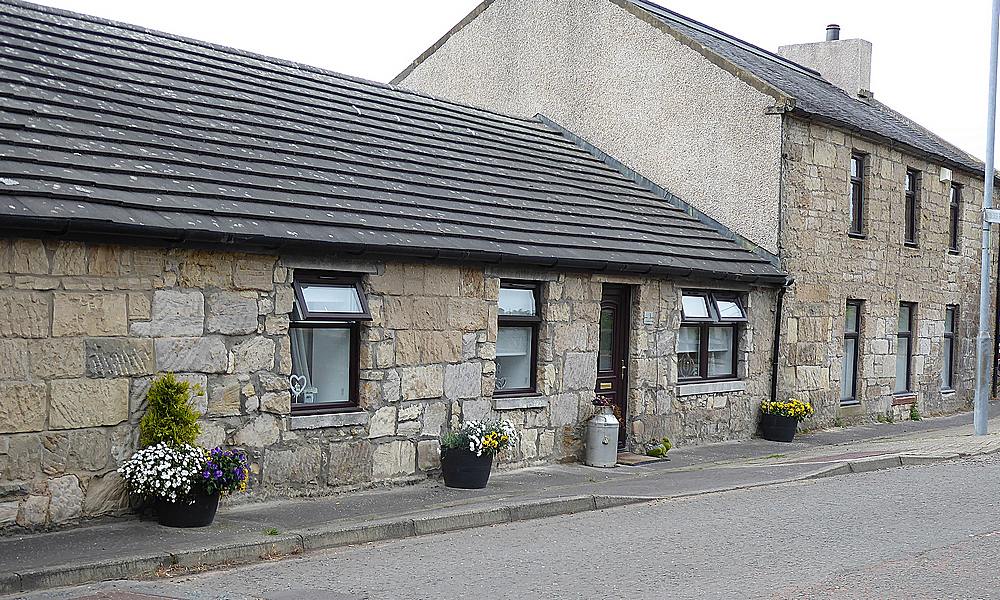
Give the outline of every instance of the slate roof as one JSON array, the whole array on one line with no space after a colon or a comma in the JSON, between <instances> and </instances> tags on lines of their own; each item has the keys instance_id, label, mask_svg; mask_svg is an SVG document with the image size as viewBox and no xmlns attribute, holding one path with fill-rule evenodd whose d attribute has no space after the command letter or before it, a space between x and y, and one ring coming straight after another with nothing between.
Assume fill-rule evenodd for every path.
<instances>
[{"instance_id":1,"label":"slate roof","mask_svg":"<svg viewBox=\"0 0 1000 600\"><path fill-rule=\"evenodd\" d=\"M768 259L632 181L556 129L536 120L510 117L331 72L100 19L12 0L0 0L0 228L38 233L44 230L90 235L106 233L273 248L319 245L342 252L367 252L778 282L784 277Z\"/></svg>"},{"instance_id":2,"label":"slate roof","mask_svg":"<svg viewBox=\"0 0 1000 600\"><path fill-rule=\"evenodd\" d=\"M906 145L920 153L928 154L948 164L976 174L983 174L984 163L885 105L873 99L855 98L823 78L818 72L747 42L646 0L631 0L632 3L706 48L794 99L794 112L820 118L848 128Z\"/></svg>"}]
</instances>

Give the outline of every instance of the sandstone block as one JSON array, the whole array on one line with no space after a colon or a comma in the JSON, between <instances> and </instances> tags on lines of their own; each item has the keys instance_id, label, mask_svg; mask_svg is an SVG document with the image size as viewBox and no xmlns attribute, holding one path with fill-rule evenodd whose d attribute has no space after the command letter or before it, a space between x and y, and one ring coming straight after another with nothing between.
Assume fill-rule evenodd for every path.
<instances>
[{"instance_id":1,"label":"sandstone block","mask_svg":"<svg viewBox=\"0 0 1000 600\"><path fill-rule=\"evenodd\" d=\"M423 440L418 442L417 453L418 468L423 471L426 471L440 468L440 442L437 440Z\"/></svg>"},{"instance_id":2,"label":"sandstone block","mask_svg":"<svg viewBox=\"0 0 1000 600\"><path fill-rule=\"evenodd\" d=\"M151 319L151 299L144 293L138 292L130 293L127 296L128 314L130 321L145 320Z\"/></svg>"},{"instance_id":3,"label":"sandstone block","mask_svg":"<svg viewBox=\"0 0 1000 600\"><path fill-rule=\"evenodd\" d=\"M579 400L575 394L561 394L550 398L549 407L550 421L553 427L576 425L579 417Z\"/></svg>"},{"instance_id":4,"label":"sandstone block","mask_svg":"<svg viewBox=\"0 0 1000 600\"><path fill-rule=\"evenodd\" d=\"M597 368L597 361L594 353L576 353L570 352L565 355L562 377L563 391L582 390L593 390L596 384Z\"/></svg>"},{"instance_id":5,"label":"sandstone block","mask_svg":"<svg viewBox=\"0 0 1000 600\"><path fill-rule=\"evenodd\" d=\"M248 340L241 342L233 347L232 351L235 373L249 373L264 370L270 370L274 369L276 346L274 340L262 337L255 337Z\"/></svg>"},{"instance_id":6,"label":"sandstone block","mask_svg":"<svg viewBox=\"0 0 1000 600\"><path fill-rule=\"evenodd\" d=\"M50 382L50 404L49 429L67 429L118 424L128 419L129 401L129 379L86 379L56 380Z\"/></svg>"},{"instance_id":7,"label":"sandstone block","mask_svg":"<svg viewBox=\"0 0 1000 600\"><path fill-rule=\"evenodd\" d=\"M327 484L331 486L342 486L366 480L373 467L374 445L366 441L338 442L330 445L330 455L327 476Z\"/></svg>"},{"instance_id":8,"label":"sandstone block","mask_svg":"<svg viewBox=\"0 0 1000 600\"><path fill-rule=\"evenodd\" d=\"M47 295L36 292L2 291L0 295L0 337L39 338L48 337L50 330L50 303Z\"/></svg>"},{"instance_id":9,"label":"sandstone block","mask_svg":"<svg viewBox=\"0 0 1000 600\"><path fill-rule=\"evenodd\" d=\"M396 371L388 371L382 383L382 397L385 402L393 403L401 400L401 379L399 375Z\"/></svg>"},{"instance_id":10,"label":"sandstone block","mask_svg":"<svg viewBox=\"0 0 1000 600\"><path fill-rule=\"evenodd\" d=\"M293 289L289 286L281 286L275 291L274 312L276 314L287 314L292 312L294 303L294 294Z\"/></svg>"},{"instance_id":11,"label":"sandstone block","mask_svg":"<svg viewBox=\"0 0 1000 600\"><path fill-rule=\"evenodd\" d=\"M46 389L44 384L0 382L0 433L6 433L40 431L44 428L46 413Z\"/></svg>"},{"instance_id":12,"label":"sandstone block","mask_svg":"<svg viewBox=\"0 0 1000 600\"><path fill-rule=\"evenodd\" d=\"M237 293L218 291L208 295L208 306L207 329L208 333L220 333L228 335L236 335L256 333L258 325L258 306L256 296L247 297Z\"/></svg>"},{"instance_id":13,"label":"sandstone block","mask_svg":"<svg viewBox=\"0 0 1000 600\"><path fill-rule=\"evenodd\" d=\"M179 265L180 269L179 284L189 287L212 287L227 288L232 286L232 266L231 255L225 255L212 251L193 251L185 254Z\"/></svg>"},{"instance_id":14,"label":"sandstone block","mask_svg":"<svg viewBox=\"0 0 1000 600\"><path fill-rule=\"evenodd\" d=\"M35 528L43 526L48 523L49 496L45 495L31 495L24 499L20 506L16 521L19 526L27 528Z\"/></svg>"},{"instance_id":15,"label":"sandstone block","mask_svg":"<svg viewBox=\"0 0 1000 600\"><path fill-rule=\"evenodd\" d=\"M265 484L302 484L317 483L320 478L322 457L320 446L310 445L294 450L267 450L265 454L262 475Z\"/></svg>"},{"instance_id":16,"label":"sandstone block","mask_svg":"<svg viewBox=\"0 0 1000 600\"><path fill-rule=\"evenodd\" d=\"M280 436L280 430L277 418L271 415L264 414L257 417L236 432L234 439L235 445L249 447L260 448L268 446L277 442Z\"/></svg>"},{"instance_id":17,"label":"sandstone block","mask_svg":"<svg viewBox=\"0 0 1000 600\"><path fill-rule=\"evenodd\" d=\"M228 354L224 343L220 337L157 338L154 345L157 371L184 372L221 373L226 372L228 365Z\"/></svg>"},{"instance_id":18,"label":"sandstone block","mask_svg":"<svg viewBox=\"0 0 1000 600\"><path fill-rule=\"evenodd\" d=\"M463 331L475 331L487 328L487 303L477 298L459 298L448 299L448 323L449 327Z\"/></svg>"},{"instance_id":19,"label":"sandstone block","mask_svg":"<svg viewBox=\"0 0 1000 600\"><path fill-rule=\"evenodd\" d=\"M105 428L88 428L55 433L48 433L41 436L41 465L43 473L50 476L75 471L99 471L107 468L111 453L110 440Z\"/></svg>"},{"instance_id":20,"label":"sandstone block","mask_svg":"<svg viewBox=\"0 0 1000 600\"><path fill-rule=\"evenodd\" d=\"M224 427L217 423L210 420L203 420L199 422L200 428L200 433L197 439L197 444L211 449L225 444L226 438L226 431Z\"/></svg>"},{"instance_id":21,"label":"sandstone block","mask_svg":"<svg viewBox=\"0 0 1000 600\"><path fill-rule=\"evenodd\" d=\"M15 524L17 515L19 510L19 501L11 501L9 502L0 502L0 528L8 527Z\"/></svg>"},{"instance_id":22,"label":"sandstone block","mask_svg":"<svg viewBox=\"0 0 1000 600\"><path fill-rule=\"evenodd\" d=\"M424 415L422 425L421 435L438 437L442 433L442 429L447 422L448 414L448 404L444 403L433 403L427 405L424 410Z\"/></svg>"},{"instance_id":23,"label":"sandstone block","mask_svg":"<svg viewBox=\"0 0 1000 600\"><path fill-rule=\"evenodd\" d=\"M397 410L395 406L388 406L379 409L373 414L369 421L369 439L381 437L392 436L396 434Z\"/></svg>"},{"instance_id":24,"label":"sandstone block","mask_svg":"<svg viewBox=\"0 0 1000 600\"><path fill-rule=\"evenodd\" d=\"M82 511L84 495L78 478L73 474L48 480L48 489L51 496L49 506L49 519L51 523L56 524L63 523L78 518Z\"/></svg>"},{"instance_id":25,"label":"sandstone block","mask_svg":"<svg viewBox=\"0 0 1000 600\"><path fill-rule=\"evenodd\" d=\"M442 397L444 391L443 387L444 379L444 365L429 365L427 366L409 367L401 369L401 392L403 400L413 400Z\"/></svg>"},{"instance_id":26,"label":"sandstone block","mask_svg":"<svg viewBox=\"0 0 1000 600\"><path fill-rule=\"evenodd\" d=\"M75 242L58 242L54 244L54 250L51 265L51 273L54 275L84 275L86 272L86 248L84 244Z\"/></svg>"},{"instance_id":27,"label":"sandstone block","mask_svg":"<svg viewBox=\"0 0 1000 600\"><path fill-rule=\"evenodd\" d=\"M378 445L375 449L373 456L373 462L372 475L373 479L378 480L413 474L416 467L416 452L414 443L403 440Z\"/></svg>"},{"instance_id":28,"label":"sandstone block","mask_svg":"<svg viewBox=\"0 0 1000 600\"><path fill-rule=\"evenodd\" d=\"M114 470L102 476L92 478L87 487L82 509L84 516L96 516L108 514L115 514L123 511L128 508L129 504L128 492L120 475Z\"/></svg>"},{"instance_id":29,"label":"sandstone block","mask_svg":"<svg viewBox=\"0 0 1000 600\"><path fill-rule=\"evenodd\" d=\"M8 481L31 480L38 476L41 457L41 450L40 435L33 433L5 436L8 443L6 455L0 455L0 467L3 473L3 478Z\"/></svg>"},{"instance_id":30,"label":"sandstone block","mask_svg":"<svg viewBox=\"0 0 1000 600\"><path fill-rule=\"evenodd\" d=\"M274 289L274 273L275 259L250 258L235 261L234 282L237 288L267 291Z\"/></svg>"},{"instance_id":31,"label":"sandstone block","mask_svg":"<svg viewBox=\"0 0 1000 600\"><path fill-rule=\"evenodd\" d=\"M209 391L209 400L207 413L212 416L233 416L241 414L241 392L239 383L233 378L226 378L210 386Z\"/></svg>"},{"instance_id":32,"label":"sandstone block","mask_svg":"<svg viewBox=\"0 0 1000 600\"><path fill-rule=\"evenodd\" d=\"M153 373L155 367L153 343L151 339L121 338L87 338L85 342L85 360L87 376L98 378L110 378L139 375L145 375Z\"/></svg>"},{"instance_id":33,"label":"sandstone block","mask_svg":"<svg viewBox=\"0 0 1000 600\"><path fill-rule=\"evenodd\" d=\"M201 291L191 290L164 289L154 291L151 309L151 320L147 322L138 322L131 325L131 335L151 337L168 337L199 336L204 333L204 297Z\"/></svg>"},{"instance_id":34,"label":"sandstone block","mask_svg":"<svg viewBox=\"0 0 1000 600\"><path fill-rule=\"evenodd\" d=\"M462 421L465 422L484 419L490 416L492 411L491 401L484 399L479 399L475 400L466 400L461 403Z\"/></svg>"},{"instance_id":35,"label":"sandstone block","mask_svg":"<svg viewBox=\"0 0 1000 600\"><path fill-rule=\"evenodd\" d=\"M444 395L450 399L457 399L476 398L481 396L482 386L482 366L478 363L445 364L444 371Z\"/></svg>"},{"instance_id":36,"label":"sandstone block","mask_svg":"<svg viewBox=\"0 0 1000 600\"><path fill-rule=\"evenodd\" d=\"M57 337L68 336L124 336L128 334L128 328L126 296L122 293L102 293L54 292L53 300L52 335Z\"/></svg>"},{"instance_id":37,"label":"sandstone block","mask_svg":"<svg viewBox=\"0 0 1000 600\"><path fill-rule=\"evenodd\" d=\"M11 248L11 257L10 265L13 273L38 274L49 274L49 260L43 242L39 240L22 239L13 241Z\"/></svg>"},{"instance_id":38,"label":"sandstone block","mask_svg":"<svg viewBox=\"0 0 1000 600\"><path fill-rule=\"evenodd\" d=\"M79 377L84 375L85 369L85 346L83 338L45 338L47 339L30 340L28 346L28 355L32 375L37 378L47 379L53 378Z\"/></svg>"},{"instance_id":39,"label":"sandstone block","mask_svg":"<svg viewBox=\"0 0 1000 600\"><path fill-rule=\"evenodd\" d=\"M262 411L281 415L290 413L291 405L291 401L290 392L269 392L260 397L260 410Z\"/></svg>"},{"instance_id":40,"label":"sandstone block","mask_svg":"<svg viewBox=\"0 0 1000 600\"><path fill-rule=\"evenodd\" d=\"M0 380L24 380L28 378L28 362L27 341L18 339L0 339Z\"/></svg>"}]
</instances>

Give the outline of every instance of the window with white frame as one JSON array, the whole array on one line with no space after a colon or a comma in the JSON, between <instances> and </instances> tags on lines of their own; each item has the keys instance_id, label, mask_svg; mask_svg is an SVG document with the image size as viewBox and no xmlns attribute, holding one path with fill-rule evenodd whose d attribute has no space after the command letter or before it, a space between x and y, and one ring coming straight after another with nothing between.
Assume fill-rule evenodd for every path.
<instances>
[{"instance_id":1,"label":"window with white frame","mask_svg":"<svg viewBox=\"0 0 1000 600\"><path fill-rule=\"evenodd\" d=\"M371 320L367 302L358 278L354 277L296 274L294 306L289 330L291 345L292 373L289 377L293 413L313 413L349 409L358 405L359 351L359 328L361 322Z\"/></svg>"},{"instance_id":2,"label":"window with white frame","mask_svg":"<svg viewBox=\"0 0 1000 600\"><path fill-rule=\"evenodd\" d=\"M738 344L741 324L747 321L745 308L739 295L726 292L684 291L682 295L682 323L678 333L677 346L678 380L682 382L733 379L737 378Z\"/></svg>"},{"instance_id":3,"label":"window with white frame","mask_svg":"<svg viewBox=\"0 0 1000 600\"><path fill-rule=\"evenodd\" d=\"M539 287L537 283L521 282L501 282L498 303L498 312L496 352L495 396L506 396L536 392L536 371L538 332L541 319L540 314Z\"/></svg>"}]
</instances>

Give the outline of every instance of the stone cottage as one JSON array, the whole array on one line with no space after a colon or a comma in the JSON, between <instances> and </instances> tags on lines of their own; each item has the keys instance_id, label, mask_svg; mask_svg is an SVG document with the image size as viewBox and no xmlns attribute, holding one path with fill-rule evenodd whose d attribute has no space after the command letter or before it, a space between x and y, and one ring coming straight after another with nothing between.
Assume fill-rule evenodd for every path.
<instances>
[{"instance_id":1,"label":"stone cottage","mask_svg":"<svg viewBox=\"0 0 1000 600\"><path fill-rule=\"evenodd\" d=\"M645 0L486 0L395 79L395 83L470 104L521 116L547 115L746 238L780 256L782 266L795 281L781 302L779 395L810 400L818 410L813 425L903 417L914 404L920 412L950 412L969 405L973 395L977 329L983 163L875 99L870 81L871 44L863 40L839 40L839 26L830 26L826 41L784 47L773 53Z\"/></svg>"},{"instance_id":2,"label":"stone cottage","mask_svg":"<svg viewBox=\"0 0 1000 600\"><path fill-rule=\"evenodd\" d=\"M120 510L125 498L115 467L136 448L136 427L152 377L167 370L201 386L202 444L240 446L251 452L256 495L313 494L423 476L438 469L439 435L464 420L500 415L521 429L522 442L506 460L510 466L574 459L596 395L609 399L623 420L623 439L631 448L664 435L689 441L746 438L755 430L757 404L772 388L774 313L785 278L773 254L723 227L548 119L512 117L329 72L83 15L5 0L0 1L0 132L0 526L41 527Z\"/></svg>"}]
</instances>

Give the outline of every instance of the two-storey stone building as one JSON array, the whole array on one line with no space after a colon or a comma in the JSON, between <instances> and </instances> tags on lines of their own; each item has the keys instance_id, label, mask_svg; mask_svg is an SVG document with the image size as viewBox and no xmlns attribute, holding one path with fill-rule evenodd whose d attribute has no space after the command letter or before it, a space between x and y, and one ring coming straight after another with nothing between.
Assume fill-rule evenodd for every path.
<instances>
[{"instance_id":1,"label":"two-storey stone building","mask_svg":"<svg viewBox=\"0 0 1000 600\"><path fill-rule=\"evenodd\" d=\"M126 499L115 467L136 448L137 426L151 379L165 370L201 385L202 444L242 446L252 457L255 494L316 494L375 483L424 477L438 469L439 435L465 420L501 415L521 429L521 443L507 459L509 466L573 459L580 451L580 431L599 395L615 405L630 445L667 435L693 441L746 438L755 430L757 405L772 389L774 315L784 277L773 255L732 233L549 120L504 115L299 65L82 15L5 0L0 1L0 423L0 527L54 525L122 509Z\"/></svg>"},{"instance_id":2,"label":"two-storey stone building","mask_svg":"<svg viewBox=\"0 0 1000 600\"><path fill-rule=\"evenodd\" d=\"M795 279L781 301L779 395L809 399L818 410L814 425L906 416L914 402L920 412L947 412L969 405L973 394L975 338L978 327L979 224L982 199L983 164L875 99L870 90L871 44L862 40L839 40L839 28L831 28L828 41L781 48L776 54L644 0L486 0L393 82L475 105L524 116L544 113L752 241L779 255L784 269ZM930 81L916 77L914 92Z\"/></svg>"}]
</instances>

